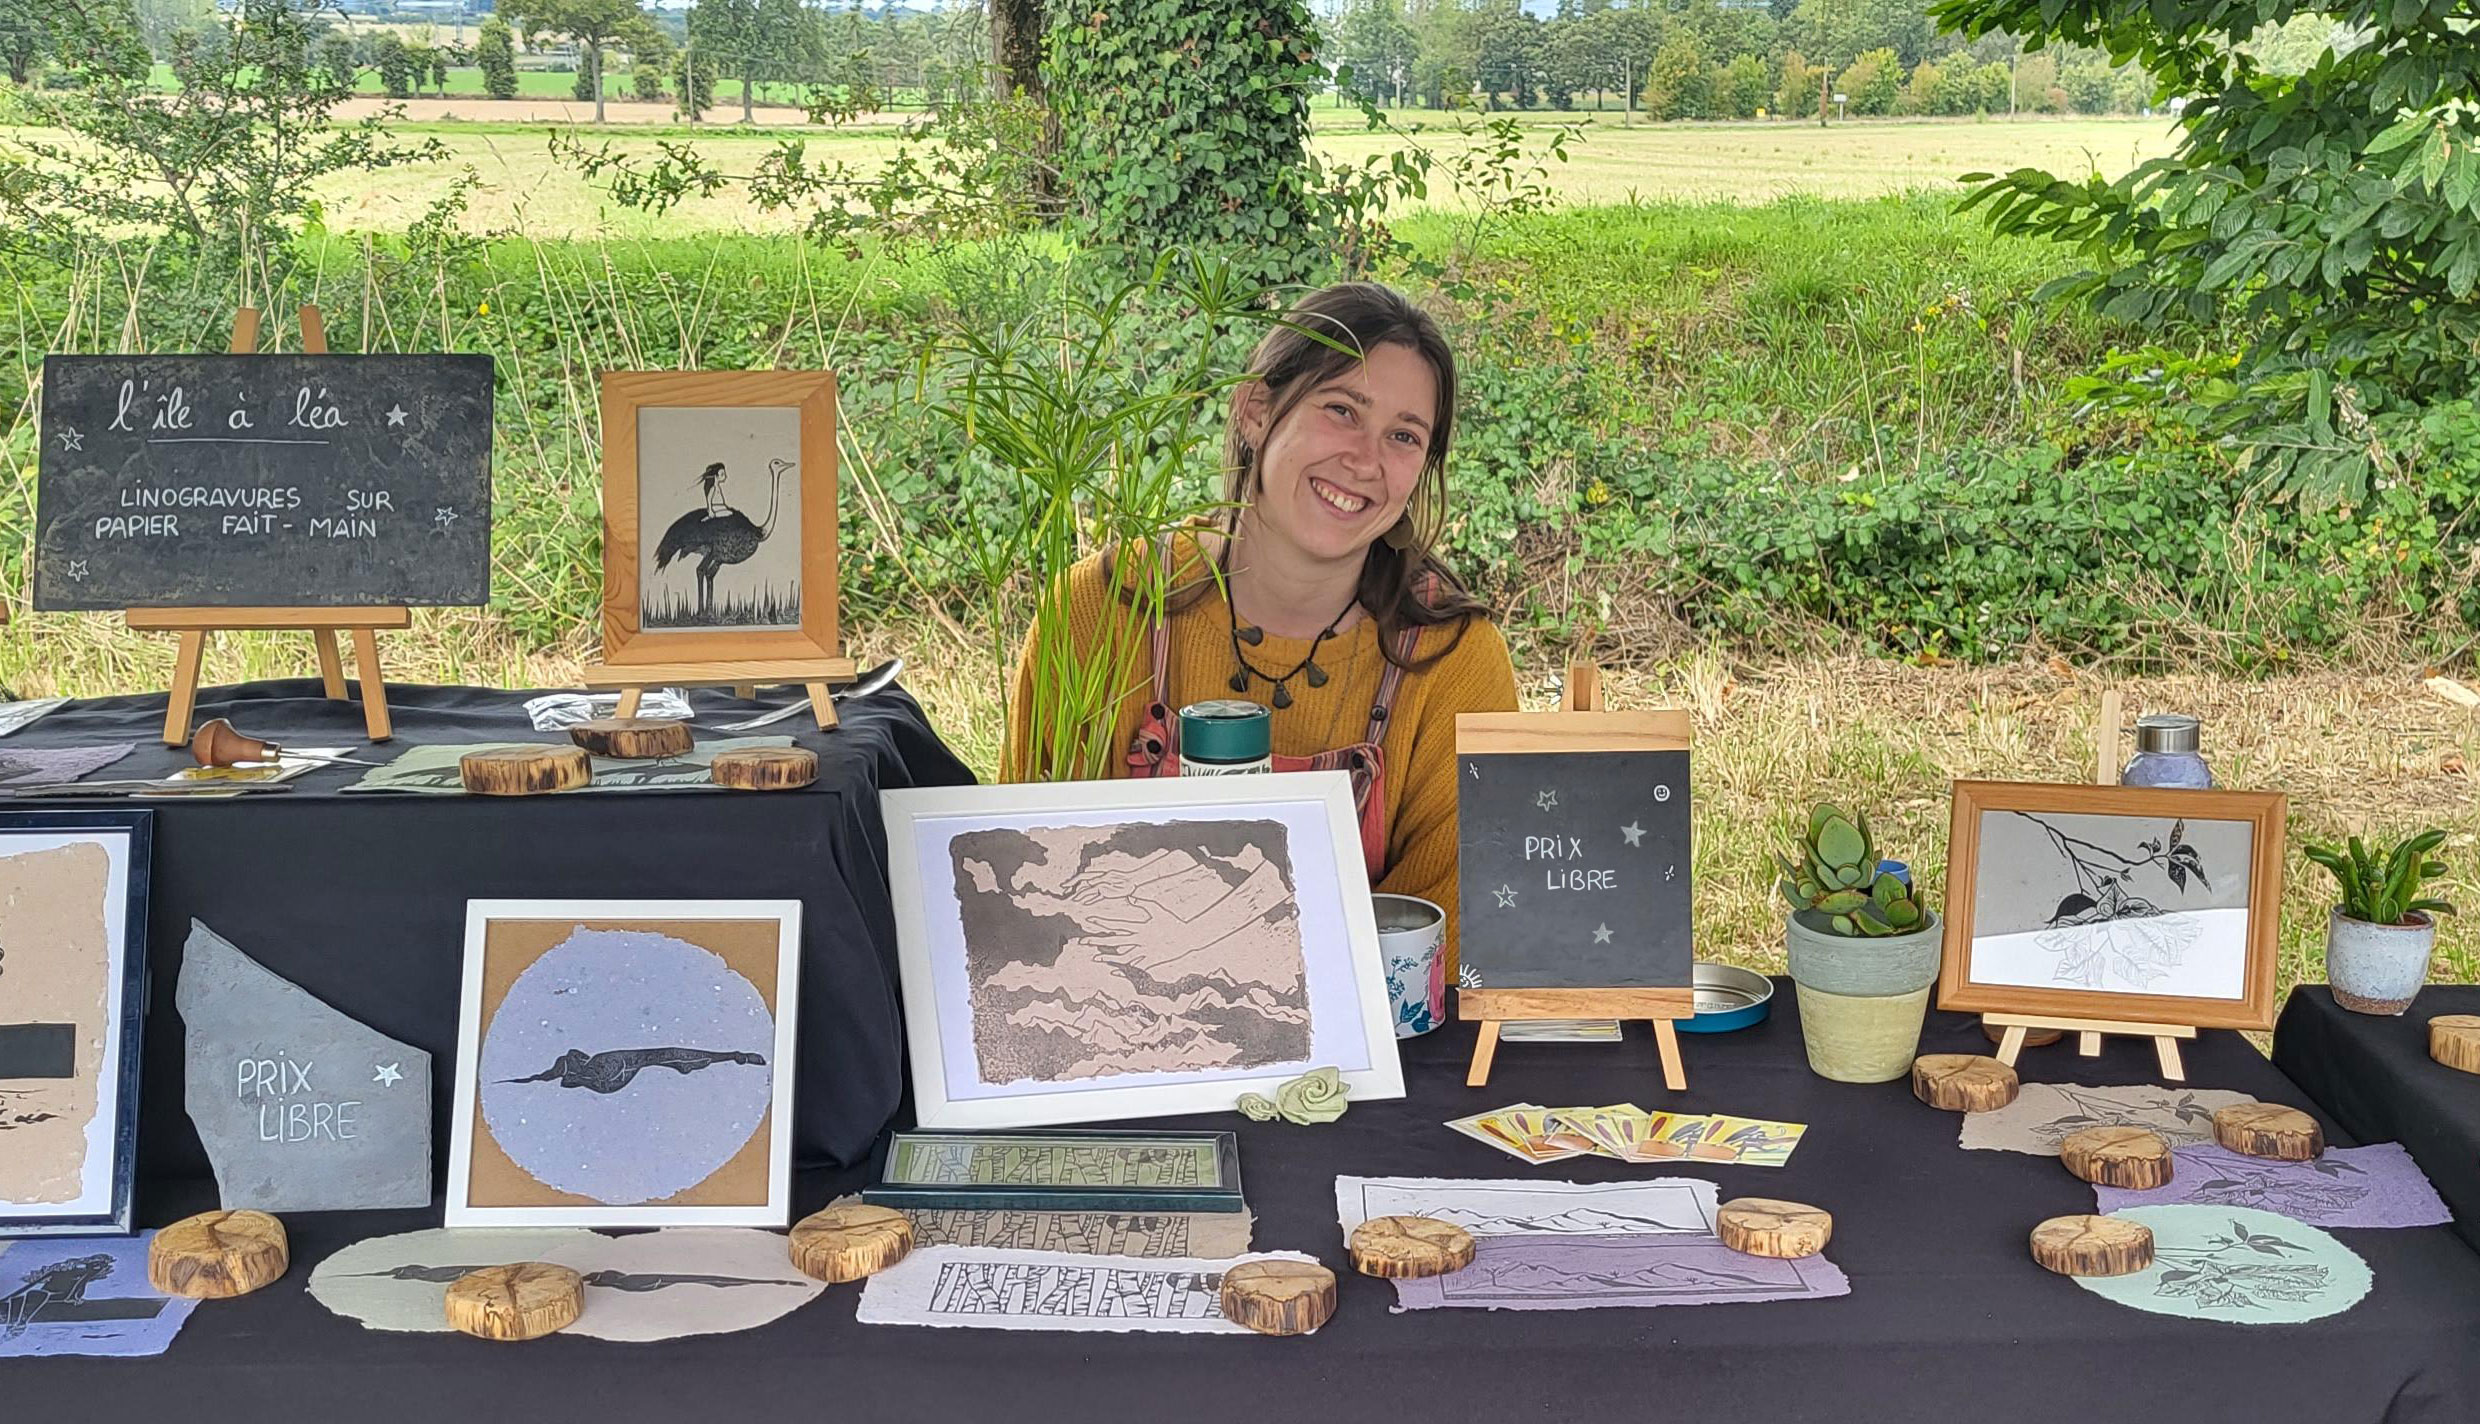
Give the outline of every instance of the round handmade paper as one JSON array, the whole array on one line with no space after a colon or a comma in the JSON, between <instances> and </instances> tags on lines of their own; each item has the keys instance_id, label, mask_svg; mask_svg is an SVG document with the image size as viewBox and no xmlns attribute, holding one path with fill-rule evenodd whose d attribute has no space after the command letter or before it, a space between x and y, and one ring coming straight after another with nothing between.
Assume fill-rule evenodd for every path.
<instances>
[{"instance_id":1,"label":"round handmade paper","mask_svg":"<svg viewBox=\"0 0 2480 1424\"><path fill-rule=\"evenodd\" d=\"M492 1138L520 1168L548 1187L614 1206L660 1202L706 1180L739 1153L761 1126L772 1101L774 1020L756 986L712 952L658 931L580 929L520 972L493 1014L479 1057L480 1104Z\"/></svg>"},{"instance_id":2,"label":"round handmade paper","mask_svg":"<svg viewBox=\"0 0 2480 1424\"><path fill-rule=\"evenodd\" d=\"M2105 1298L2152 1313L2238 1324L2291 1324L2319 1319L2346 1310L2368 1293L2374 1279L2366 1263L2323 1230L2262 1210L2200 1205L2169 1205L2126 1209L2110 1215L2143 1224L2154 1232L2154 1265L2123 1277L2075 1277L2077 1285Z\"/></svg>"},{"instance_id":3,"label":"round handmade paper","mask_svg":"<svg viewBox=\"0 0 2480 1424\"><path fill-rule=\"evenodd\" d=\"M323 1260L310 1275L309 1294L330 1310L374 1330L447 1333L451 1328L445 1316L445 1295L452 1282L472 1270L526 1261L551 1260L561 1247L576 1248L604 1239L590 1231L573 1228L432 1230L369 1239L349 1245Z\"/></svg>"}]
</instances>

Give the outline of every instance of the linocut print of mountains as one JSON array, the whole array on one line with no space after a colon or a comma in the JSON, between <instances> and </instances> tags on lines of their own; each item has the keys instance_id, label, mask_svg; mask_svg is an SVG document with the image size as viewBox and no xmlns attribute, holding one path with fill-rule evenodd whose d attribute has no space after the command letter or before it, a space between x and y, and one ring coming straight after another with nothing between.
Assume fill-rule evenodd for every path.
<instances>
[{"instance_id":1,"label":"linocut print of mountains","mask_svg":"<svg viewBox=\"0 0 2480 1424\"><path fill-rule=\"evenodd\" d=\"M1128 1075L1237 1072L1306 1061L1312 1049L1307 974L1286 826L1275 820L1183 820L1094 826L986 828L959 834L947 843L961 915L977 1063L982 1082L1072 1083Z\"/></svg>"}]
</instances>

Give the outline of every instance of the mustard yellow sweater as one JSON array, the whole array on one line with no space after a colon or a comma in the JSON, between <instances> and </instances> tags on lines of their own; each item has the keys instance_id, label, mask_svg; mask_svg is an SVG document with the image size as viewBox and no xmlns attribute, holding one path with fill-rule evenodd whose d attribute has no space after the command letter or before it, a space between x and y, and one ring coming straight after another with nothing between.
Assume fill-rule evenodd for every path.
<instances>
[{"instance_id":1,"label":"mustard yellow sweater","mask_svg":"<svg viewBox=\"0 0 2480 1424\"><path fill-rule=\"evenodd\" d=\"M1376 890L1425 898L1446 911L1450 983L1456 949L1458 828L1454 757L1457 713L1518 710L1516 682L1508 648L1495 625L1477 616L1469 621L1451 651L1406 673L1397 690L1382 742L1386 844L1385 867ZM1375 621L1366 617L1321 647L1316 660L1329 676L1323 687L1310 688L1304 675L1290 679L1291 706L1272 710L1272 750L1279 755L1308 755L1358 742L1365 733L1385 666ZM1172 714L1187 703L1240 696L1270 706L1271 688L1255 678L1245 695L1231 692L1230 612L1223 590L1208 583L1201 597L1168 617L1170 689L1160 696ZM1124 773L1123 752L1157 692L1152 688L1150 641L1138 638L1112 740L1115 775ZM1094 637L1111 594L1098 556L1079 563L1068 576L1072 627L1079 642ZM1011 779L1022 771L1030 722L1030 675L1020 657L1004 760ZM1246 650L1253 665L1272 674L1288 670L1308 653L1312 640L1268 636ZM1452 624L1424 630L1417 658L1457 637Z\"/></svg>"}]
</instances>

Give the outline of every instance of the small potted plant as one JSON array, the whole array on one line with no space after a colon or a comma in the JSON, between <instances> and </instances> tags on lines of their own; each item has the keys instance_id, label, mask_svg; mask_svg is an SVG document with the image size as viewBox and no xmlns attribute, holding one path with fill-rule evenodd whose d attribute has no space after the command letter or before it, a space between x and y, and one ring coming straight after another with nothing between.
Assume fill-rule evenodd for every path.
<instances>
[{"instance_id":1,"label":"small potted plant","mask_svg":"<svg viewBox=\"0 0 2480 1424\"><path fill-rule=\"evenodd\" d=\"M2445 874L2445 863L2427 858L2445 841L2445 831L2432 829L2390 848L2372 852L2354 835L2343 849L2311 845L2304 850L2309 859L2329 870L2340 885L2341 901L2330 913L2327 946L2327 973L2336 1002L2345 1009L2373 1015L2399 1015L2407 1009L2427 979L2438 914L2454 912L2451 903L2419 897L2422 883Z\"/></svg>"},{"instance_id":2,"label":"small potted plant","mask_svg":"<svg viewBox=\"0 0 2480 1424\"><path fill-rule=\"evenodd\" d=\"M1847 816L1833 805L1820 805L1811 812L1791 856L1776 857L1784 875L1779 888L1793 908L1786 924L1787 953L1810 1067L1824 1078L1848 1082L1883 1082L1904 1076L1916 1055L1929 994L1938 973L1941 949L1941 919L1921 905L1909 880L1879 861L1864 815Z\"/></svg>"}]
</instances>

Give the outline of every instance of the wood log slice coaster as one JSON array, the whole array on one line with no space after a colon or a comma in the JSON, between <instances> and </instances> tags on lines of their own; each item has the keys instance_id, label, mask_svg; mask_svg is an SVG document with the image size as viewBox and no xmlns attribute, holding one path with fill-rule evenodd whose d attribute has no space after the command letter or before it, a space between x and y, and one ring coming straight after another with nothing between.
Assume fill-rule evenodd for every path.
<instances>
[{"instance_id":1,"label":"wood log slice coaster","mask_svg":"<svg viewBox=\"0 0 2480 1424\"><path fill-rule=\"evenodd\" d=\"M289 1266L289 1242L281 1222L267 1213L251 1210L203 1212L161 1229L149 1246L148 1276L151 1286L168 1295L201 1299L233 1298L259 1289L282 1277Z\"/></svg>"},{"instance_id":2,"label":"wood log slice coaster","mask_svg":"<svg viewBox=\"0 0 2480 1424\"><path fill-rule=\"evenodd\" d=\"M2480 1015L2456 1014L2438 1016L2430 1020L2428 1046L2431 1059L2445 1066L2469 1073L2480 1074Z\"/></svg>"},{"instance_id":3,"label":"wood log slice coaster","mask_svg":"<svg viewBox=\"0 0 2480 1424\"><path fill-rule=\"evenodd\" d=\"M2023 1044L2025 1048L2042 1047L2057 1043L2064 1037L2063 1031L2055 1028L2028 1028ZM2002 1042L2008 1030L2005 1026L1983 1024L1984 1035L1994 1044Z\"/></svg>"},{"instance_id":4,"label":"wood log slice coaster","mask_svg":"<svg viewBox=\"0 0 2480 1424\"><path fill-rule=\"evenodd\" d=\"M1992 1111L2014 1102L2021 1086L2017 1071L1990 1056L1934 1053L1916 1058L1910 1075L1915 1097L1930 1106L1950 1111L1971 1112Z\"/></svg>"},{"instance_id":5,"label":"wood log slice coaster","mask_svg":"<svg viewBox=\"0 0 2480 1424\"><path fill-rule=\"evenodd\" d=\"M1472 1263L1476 1245L1469 1231L1452 1223L1420 1216L1398 1215L1372 1218L1363 1222L1351 1235L1349 1249L1354 1268L1363 1274L1390 1279L1413 1279L1447 1275Z\"/></svg>"},{"instance_id":6,"label":"wood log slice coaster","mask_svg":"<svg viewBox=\"0 0 2480 1424\"><path fill-rule=\"evenodd\" d=\"M595 718L575 724L568 729L572 743L593 755L623 759L651 759L679 755L692 749L691 727L679 720L641 717Z\"/></svg>"},{"instance_id":7,"label":"wood log slice coaster","mask_svg":"<svg viewBox=\"0 0 2480 1424\"><path fill-rule=\"evenodd\" d=\"M2166 1139L2151 1130L2130 1126L2101 1126L2076 1132L2060 1142L2061 1161L2072 1174L2089 1183L2123 1189L2148 1190L2170 1183L2175 1165Z\"/></svg>"},{"instance_id":8,"label":"wood log slice coaster","mask_svg":"<svg viewBox=\"0 0 2480 1424\"><path fill-rule=\"evenodd\" d=\"M1832 1236L1832 1216L1822 1209L1792 1201L1751 1197L1735 1199L1720 1206L1716 1220L1717 1235L1725 1246L1744 1254L1779 1259L1795 1259L1814 1255L1823 1250Z\"/></svg>"},{"instance_id":9,"label":"wood log slice coaster","mask_svg":"<svg viewBox=\"0 0 2480 1424\"><path fill-rule=\"evenodd\" d=\"M1336 1307L1336 1275L1326 1267L1314 1262L1283 1260L1256 1260L1242 1262L1224 1273L1218 1297L1224 1317L1259 1333L1278 1336L1304 1335L1330 1320Z\"/></svg>"},{"instance_id":10,"label":"wood log slice coaster","mask_svg":"<svg viewBox=\"0 0 2480 1424\"><path fill-rule=\"evenodd\" d=\"M816 753L801 747L736 748L717 753L711 761L711 776L716 785L737 789L758 791L795 789L812 784L818 774Z\"/></svg>"},{"instance_id":11,"label":"wood log slice coaster","mask_svg":"<svg viewBox=\"0 0 2480 1424\"><path fill-rule=\"evenodd\" d=\"M2030 1248L2033 1259L2044 1268L2063 1275L2101 1277L2131 1274L2151 1266L2154 1258L2153 1232L2140 1223L2108 1215L2067 1215L2044 1221L2031 1232Z\"/></svg>"},{"instance_id":12,"label":"wood log slice coaster","mask_svg":"<svg viewBox=\"0 0 2480 1424\"><path fill-rule=\"evenodd\" d=\"M2326 1147L2321 1129L2310 1115L2293 1108L2265 1102L2226 1106L2214 1112L2215 1139L2226 1148L2246 1155L2274 1160L2301 1161L2315 1159Z\"/></svg>"},{"instance_id":13,"label":"wood log slice coaster","mask_svg":"<svg viewBox=\"0 0 2480 1424\"><path fill-rule=\"evenodd\" d=\"M481 1268L461 1276L449 1286L445 1300L445 1315L452 1328L479 1338L504 1341L530 1340L555 1333L577 1320L582 1312L583 1277L572 1268L543 1262L528 1262Z\"/></svg>"},{"instance_id":14,"label":"wood log slice coaster","mask_svg":"<svg viewBox=\"0 0 2480 1424\"><path fill-rule=\"evenodd\" d=\"M788 1248L791 1262L805 1274L832 1285L871 1276L901 1261L913 1249L914 1229L910 1219L898 1210L874 1205L853 1203L829 1207L804 1218L791 1231Z\"/></svg>"},{"instance_id":15,"label":"wood log slice coaster","mask_svg":"<svg viewBox=\"0 0 2480 1424\"><path fill-rule=\"evenodd\" d=\"M461 782L467 792L480 795L517 796L565 791L588 785L592 778L588 753L576 746L543 745L486 749L462 755L459 764Z\"/></svg>"}]
</instances>

